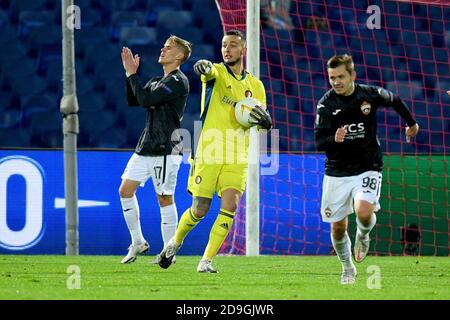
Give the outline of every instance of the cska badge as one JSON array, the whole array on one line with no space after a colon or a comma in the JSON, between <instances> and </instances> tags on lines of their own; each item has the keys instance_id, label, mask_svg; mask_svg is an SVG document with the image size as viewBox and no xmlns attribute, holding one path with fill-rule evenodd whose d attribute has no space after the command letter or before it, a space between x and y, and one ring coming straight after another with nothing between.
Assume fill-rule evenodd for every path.
<instances>
[{"instance_id":1,"label":"cska badge","mask_svg":"<svg viewBox=\"0 0 450 320\"><path fill-rule=\"evenodd\" d=\"M371 110L371 106L369 102L363 101L360 108L362 112L364 115L368 115L369 114Z\"/></svg>"}]
</instances>

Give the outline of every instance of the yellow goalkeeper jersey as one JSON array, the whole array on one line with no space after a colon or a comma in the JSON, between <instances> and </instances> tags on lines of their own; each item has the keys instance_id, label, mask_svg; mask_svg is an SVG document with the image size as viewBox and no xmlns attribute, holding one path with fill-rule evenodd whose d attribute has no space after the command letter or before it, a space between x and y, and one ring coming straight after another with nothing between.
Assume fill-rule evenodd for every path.
<instances>
[{"instance_id":1,"label":"yellow goalkeeper jersey","mask_svg":"<svg viewBox=\"0 0 450 320\"><path fill-rule=\"evenodd\" d=\"M241 126L237 121L235 117L235 104L242 99L246 97L252 97L258 100L265 106L266 104L266 97L263 83L248 72L244 70L241 75L235 75L231 69L223 63L218 64L213 64L211 73L208 76L202 75L201 118L203 124L195 155L196 163L200 163L199 161L210 164L214 163L219 164L225 163L228 164L247 164L248 160L249 130Z\"/></svg>"}]
</instances>

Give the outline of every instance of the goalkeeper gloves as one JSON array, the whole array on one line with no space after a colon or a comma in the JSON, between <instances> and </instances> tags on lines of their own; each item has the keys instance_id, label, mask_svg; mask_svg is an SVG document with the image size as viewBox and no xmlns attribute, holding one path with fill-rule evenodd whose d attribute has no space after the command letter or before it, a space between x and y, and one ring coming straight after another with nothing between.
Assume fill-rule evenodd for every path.
<instances>
[{"instance_id":1,"label":"goalkeeper gloves","mask_svg":"<svg viewBox=\"0 0 450 320\"><path fill-rule=\"evenodd\" d=\"M195 63L193 68L196 74L199 75L208 75L211 71L212 67L212 63L208 60L202 59L200 60L199 60Z\"/></svg>"},{"instance_id":2,"label":"goalkeeper gloves","mask_svg":"<svg viewBox=\"0 0 450 320\"><path fill-rule=\"evenodd\" d=\"M248 121L252 124L256 124L269 131L272 127L272 120L270 114L259 106L255 106L251 112L250 114L250 118L254 120L252 120Z\"/></svg>"}]
</instances>

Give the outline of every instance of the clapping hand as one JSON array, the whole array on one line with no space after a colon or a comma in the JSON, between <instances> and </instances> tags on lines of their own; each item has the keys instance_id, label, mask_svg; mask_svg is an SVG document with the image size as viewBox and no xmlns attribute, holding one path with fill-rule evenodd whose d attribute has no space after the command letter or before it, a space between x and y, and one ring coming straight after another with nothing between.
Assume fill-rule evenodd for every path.
<instances>
[{"instance_id":1,"label":"clapping hand","mask_svg":"<svg viewBox=\"0 0 450 320\"><path fill-rule=\"evenodd\" d=\"M128 48L123 46L121 55L124 69L125 69L127 77L132 75L136 73L140 63L140 58L138 54L133 55L132 51Z\"/></svg>"}]
</instances>

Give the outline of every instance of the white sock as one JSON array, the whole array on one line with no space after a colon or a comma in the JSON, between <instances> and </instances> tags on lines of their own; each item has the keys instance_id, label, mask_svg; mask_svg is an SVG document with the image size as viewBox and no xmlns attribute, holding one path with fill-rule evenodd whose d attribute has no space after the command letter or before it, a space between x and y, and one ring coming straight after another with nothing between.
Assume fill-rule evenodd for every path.
<instances>
[{"instance_id":1,"label":"white sock","mask_svg":"<svg viewBox=\"0 0 450 320\"><path fill-rule=\"evenodd\" d=\"M164 248L168 242L175 234L177 227L178 220L178 216L177 209L175 203L171 204L164 207L160 207L161 219L161 230L164 243Z\"/></svg>"},{"instance_id":2,"label":"white sock","mask_svg":"<svg viewBox=\"0 0 450 320\"><path fill-rule=\"evenodd\" d=\"M341 263L343 268L346 269L354 268L354 265L351 258L351 241L349 237L347 231L344 236L341 240L338 240L334 239L333 235L331 233L331 238L333 246L334 249Z\"/></svg>"},{"instance_id":3,"label":"white sock","mask_svg":"<svg viewBox=\"0 0 450 320\"><path fill-rule=\"evenodd\" d=\"M376 215L377 214L373 213L369 224L368 226L363 225L361 221L357 218L359 217L356 218L357 228L359 232L363 237L367 235L373 228L375 225L377 220Z\"/></svg>"},{"instance_id":4,"label":"white sock","mask_svg":"<svg viewBox=\"0 0 450 320\"><path fill-rule=\"evenodd\" d=\"M138 202L136 196L131 197L133 198L120 198L122 205L123 212L132 240L132 245L136 245L145 242L141 229L140 221L139 216L140 218L140 212Z\"/></svg>"}]
</instances>

